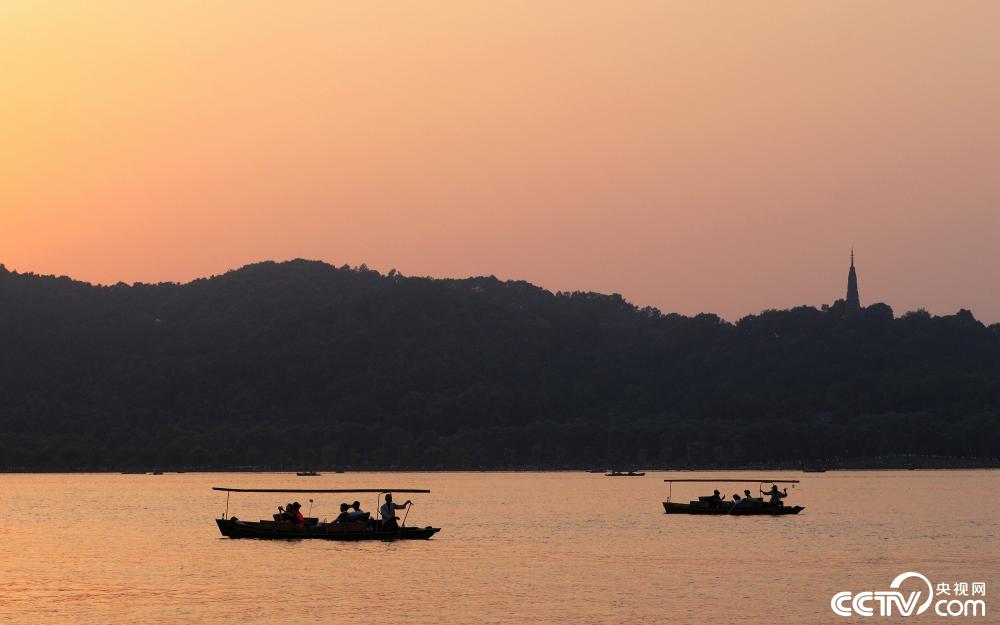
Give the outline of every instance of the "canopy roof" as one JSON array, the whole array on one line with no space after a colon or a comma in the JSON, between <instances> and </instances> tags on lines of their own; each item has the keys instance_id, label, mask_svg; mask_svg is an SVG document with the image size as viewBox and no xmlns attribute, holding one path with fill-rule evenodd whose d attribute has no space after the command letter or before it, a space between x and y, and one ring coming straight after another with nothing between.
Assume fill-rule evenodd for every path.
<instances>
[{"instance_id":1,"label":"canopy roof","mask_svg":"<svg viewBox=\"0 0 1000 625\"><path fill-rule=\"evenodd\" d=\"M422 489L369 488L365 489L283 489L261 488L244 488L212 487L212 490L230 492L267 493L308 493L312 494L319 493L430 493L430 490Z\"/></svg>"},{"instance_id":2,"label":"canopy roof","mask_svg":"<svg viewBox=\"0 0 1000 625\"><path fill-rule=\"evenodd\" d=\"M799 480L781 480L765 479L743 478L687 478L683 479L665 479L664 482L758 482L765 483L799 483Z\"/></svg>"}]
</instances>

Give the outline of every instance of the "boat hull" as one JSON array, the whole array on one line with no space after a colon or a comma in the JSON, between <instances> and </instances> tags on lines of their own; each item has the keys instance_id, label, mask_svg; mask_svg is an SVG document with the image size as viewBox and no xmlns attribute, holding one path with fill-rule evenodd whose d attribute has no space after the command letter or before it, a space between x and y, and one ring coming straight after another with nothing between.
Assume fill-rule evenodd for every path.
<instances>
[{"instance_id":1,"label":"boat hull","mask_svg":"<svg viewBox=\"0 0 1000 625\"><path fill-rule=\"evenodd\" d=\"M241 521L237 519L216 519L217 525L222 535L228 538L244 538L292 540L311 539L348 541L371 540L425 540L430 538L441 529L427 526L423 528L411 527L385 530L368 528L360 526L344 529L333 525L299 528L276 523Z\"/></svg>"},{"instance_id":2,"label":"boat hull","mask_svg":"<svg viewBox=\"0 0 1000 625\"><path fill-rule=\"evenodd\" d=\"M705 515L765 516L796 515L805 508L801 506L782 506L760 505L743 507L739 506L733 506L730 502L726 502L721 505L713 507L700 502L684 503L663 502L665 513L670 514Z\"/></svg>"}]
</instances>

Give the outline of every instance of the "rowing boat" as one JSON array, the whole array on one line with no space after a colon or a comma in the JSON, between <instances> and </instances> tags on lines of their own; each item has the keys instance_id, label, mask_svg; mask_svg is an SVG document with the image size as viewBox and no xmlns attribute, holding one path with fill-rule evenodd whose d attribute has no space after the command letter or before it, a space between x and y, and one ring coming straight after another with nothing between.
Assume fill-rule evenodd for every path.
<instances>
[{"instance_id":1,"label":"rowing boat","mask_svg":"<svg viewBox=\"0 0 1000 625\"><path fill-rule=\"evenodd\" d=\"M772 516L797 514L803 510L803 506L777 506L764 502L756 502L749 504L740 504L736 505L728 501L714 507L709 506L706 502L694 501L687 503L674 503L666 500L663 504L666 514L711 515L731 515L742 516L763 515Z\"/></svg>"},{"instance_id":2,"label":"rowing boat","mask_svg":"<svg viewBox=\"0 0 1000 625\"><path fill-rule=\"evenodd\" d=\"M302 528L274 521L244 521L234 517L230 519L215 519L222 535L228 538L287 539L318 539L347 541L368 540L390 540L429 539L441 529L432 527L401 527L397 529L382 529L369 527L366 522L336 523L308 523ZM306 521L316 521L314 518Z\"/></svg>"},{"instance_id":3,"label":"rowing boat","mask_svg":"<svg viewBox=\"0 0 1000 625\"><path fill-rule=\"evenodd\" d=\"M380 510L382 497L394 493L430 493L429 489L415 489L277 489L213 487L213 490L227 492L226 509L223 515L215 520L220 533L226 538L289 539L293 540L312 539L349 541L372 540L426 540L441 530L434 527L406 527L406 521L409 511L409 505L401 523L397 526L393 517L388 522L378 517L370 519L367 513L363 513L364 518L343 522L320 522L318 518L304 517L294 523L284 520L282 514L275 514L273 520L248 521L229 515L229 499L231 493L296 493L320 494L377 493L376 510Z\"/></svg>"},{"instance_id":4,"label":"rowing boat","mask_svg":"<svg viewBox=\"0 0 1000 625\"><path fill-rule=\"evenodd\" d=\"M670 490L663 504L665 514L710 515L754 516L768 516L797 515L803 510L803 506L787 506L780 503L774 504L757 497L745 498L735 501L722 499L711 496L702 496L686 503L672 502L672 483L727 483L734 482L738 483L781 484L798 484L799 480L781 480L734 478L687 478L685 479L666 479Z\"/></svg>"}]
</instances>

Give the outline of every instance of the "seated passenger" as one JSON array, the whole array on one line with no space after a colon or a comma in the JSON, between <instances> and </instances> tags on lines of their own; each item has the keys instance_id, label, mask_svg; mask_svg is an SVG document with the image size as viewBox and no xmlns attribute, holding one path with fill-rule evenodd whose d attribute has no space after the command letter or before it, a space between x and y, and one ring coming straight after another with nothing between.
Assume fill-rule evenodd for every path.
<instances>
[{"instance_id":1,"label":"seated passenger","mask_svg":"<svg viewBox=\"0 0 1000 625\"><path fill-rule=\"evenodd\" d=\"M350 518L349 507L347 503L340 503L340 513L336 519L334 523L343 523L351 520Z\"/></svg>"},{"instance_id":2,"label":"seated passenger","mask_svg":"<svg viewBox=\"0 0 1000 625\"><path fill-rule=\"evenodd\" d=\"M304 527L304 517L300 510L301 506L300 502L294 502L288 506L291 513L290 520L292 524L297 527Z\"/></svg>"},{"instance_id":3,"label":"seated passenger","mask_svg":"<svg viewBox=\"0 0 1000 625\"><path fill-rule=\"evenodd\" d=\"M295 519L293 503L289 503L284 506L278 505L278 514L273 515L276 522L285 523L292 523Z\"/></svg>"},{"instance_id":4,"label":"seated passenger","mask_svg":"<svg viewBox=\"0 0 1000 625\"><path fill-rule=\"evenodd\" d=\"M720 494L719 490L714 490L713 494L707 500L708 504L710 508L717 508L724 499Z\"/></svg>"},{"instance_id":5,"label":"seated passenger","mask_svg":"<svg viewBox=\"0 0 1000 625\"><path fill-rule=\"evenodd\" d=\"M354 501L351 505L348 514L348 519L353 520L365 520L369 518L370 514L361 510L360 503L359 501Z\"/></svg>"}]
</instances>

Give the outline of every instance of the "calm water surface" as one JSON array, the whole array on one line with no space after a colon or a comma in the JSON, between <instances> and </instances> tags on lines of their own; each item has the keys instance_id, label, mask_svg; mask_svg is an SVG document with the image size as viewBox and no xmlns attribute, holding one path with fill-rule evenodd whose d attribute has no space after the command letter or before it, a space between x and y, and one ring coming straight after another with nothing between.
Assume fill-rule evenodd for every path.
<instances>
[{"instance_id":1,"label":"calm water surface","mask_svg":"<svg viewBox=\"0 0 1000 625\"><path fill-rule=\"evenodd\" d=\"M707 623L794 624L853 622L833 615L828 604L835 591L884 590L895 575L913 569L936 581L986 581L989 615L978 623L1000 623L1000 552L998 548L1000 471L905 471L746 475L802 479L788 500L807 507L797 518L664 516L665 474L649 473L643 478L611 478L585 473L349 473L302 479L289 474L43 475L0 475L0 623L67 624L241 623L252 624L391 622L412 624L531 623ZM444 529L431 541L353 543L232 540L221 538L212 519L224 511L225 494L209 490L212 485L243 487L347 488L360 487L430 488L431 495L417 495L407 524L440 526ZM265 518L291 495L233 494L229 513L248 519ZM317 494L313 515L332 518L343 496ZM704 485L674 486L674 501L697 495ZM927 614L905 622L943 622ZM374 509L374 498L365 495L364 509ZM674 477L709 477L713 474L688 473ZM872 618L860 622L900 621ZM296 497L308 507L308 495Z\"/></svg>"}]
</instances>

